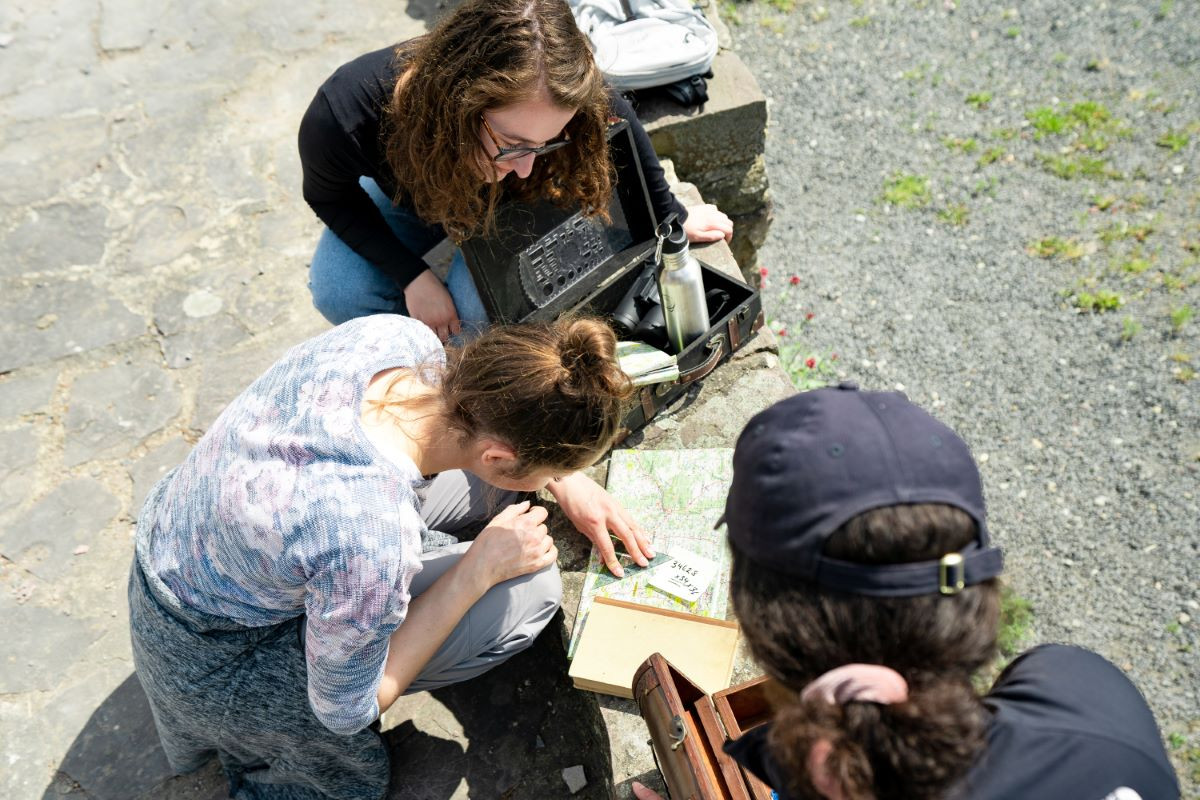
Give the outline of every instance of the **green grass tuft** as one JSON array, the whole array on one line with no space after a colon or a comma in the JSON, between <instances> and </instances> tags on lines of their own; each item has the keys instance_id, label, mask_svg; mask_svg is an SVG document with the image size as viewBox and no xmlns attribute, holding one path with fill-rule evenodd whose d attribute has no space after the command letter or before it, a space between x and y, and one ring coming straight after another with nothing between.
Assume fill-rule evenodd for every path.
<instances>
[{"instance_id":1,"label":"green grass tuft","mask_svg":"<svg viewBox=\"0 0 1200 800\"><path fill-rule=\"evenodd\" d=\"M1030 633L1033 619L1033 608L1031 603L1006 585L1001 590L1001 607L997 643L1000 654L1005 660L1009 660L1020 653Z\"/></svg>"},{"instance_id":2,"label":"green grass tuft","mask_svg":"<svg viewBox=\"0 0 1200 800\"><path fill-rule=\"evenodd\" d=\"M981 109L986 108L993 98L992 92L984 91L983 92L973 93L966 97L966 103L971 106L977 109Z\"/></svg>"},{"instance_id":3,"label":"green grass tuft","mask_svg":"<svg viewBox=\"0 0 1200 800\"><path fill-rule=\"evenodd\" d=\"M978 147L978 142L973 138L962 139L954 137L948 137L943 140L943 144L947 149L956 150L965 154L973 153Z\"/></svg>"},{"instance_id":4,"label":"green grass tuft","mask_svg":"<svg viewBox=\"0 0 1200 800\"><path fill-rule=\"evenodd\" d=\"M1044 169L1059 178L1069 180L1082 177L1098 179L1123 180L1122 174L1111 166L1107 159L1080 155L1058 155L1039 152L1038 157Z\"/></svg>"},{"instance_id":5,"label":"green grass tuft","mask_svg":"<svg viewBox=\"0 0 1200 800\"><path fill-rule=\"evenodd\" d=\"M911 209L927 206L931 200L931 195L928 177L917 175L897 173L884 184L883 201L898 207Z\"/></svg>"},{"instance_id":6,"label":"green grass tuft","mask_svg":"<svg viewBox=\"0 0 1200 800\"><path fill-rule=\"evenodd\" d=\"M938 211L938 218L942 221L955 226L961 226L966 225L969 219L969 210L967 206L963 204L957 204Z\"/></svg>"},{"instance_id":7,"label":"green grass tuft","mask_svg":"<svg viewBox=\"0 0 1200 800\"><path fill-rule=\"evenodd\" d=\"M1152 265L1151 260L1141 257L1132 257L1120 263L1119 267L1123 272L1131 274L1140 274L1148 270Z\"/></svg>"},{"instance_id":8,"label":"green grass tuft","mask_svg":"<svg viewBox=\"0 0 1200 800\"><path fill-rule=\"evenodd\" d=\"M1181 333L1184 327L1191 321L1194 316L1194 311L1190 305L1184 305L1171 311L1169 315L1172 331L1176 334Z\"/></svg>"},{"instance_id":9,"label":"green grass tuft","mask_svg":"<svg viewBox=\"0 0 1200 800\"><path fill-rule=\"evenodd\" d=\"M1026 113L1026 119L1034 126L1036 138L1041 138L1047 135L1056 135L1064 133L1069 129L1069 119L1058 114L1051 107L1040 107Z\"/></svg>"},{"instance_id":10,"label":"green grass tuft","mask_svg":"<svg viewBox=\"0 0 1200 800\"><path fill-rule=\"evenodd\" d=\"M1190 140L1190 136L1187 132L1170 130L1163 134L1156 140L1155 144L1160 147L1168 149L1173 153L1177 153L1188 145Z\"/></svg>"},{"instance_id":11,"label":"green grass tuft","mask_svg":"<svg viewBox=\"0 0 1200 800\"><path fill-rule=\"evenodd\" d=\"M977 161L980 166L987 166L1001 159L1006 154L1006 149L1002 147L991 147L981 154Z\"/></svg>"},{"instance_id":12,"label":"green grass tuft","mask_svg":"<svg viewBox=\"0 0 1200 800\"><path fill-rule=\"evenodd\" d=\"M1122 298L1117 293L1107 290L1100 289L1093 292L1078 292L1074 297L1074 305L1081 310L1096 313L1102 313L1118 309L1123 303Z\"/></svg>"},{"instance_id":13,"label":"green grass tuft","mask_svg":"<svg viewBox=\"0 0 1200 800\"><path fill-rule=\"evenodd\" d=\"M1027 249L1030 254L1046 259L1057 258L1072 260L1082 257L1084 249L1073 239L1063 239L1059 237L1054 236L1041 239L1031 243Z\"/></svg>"}]
</instances>

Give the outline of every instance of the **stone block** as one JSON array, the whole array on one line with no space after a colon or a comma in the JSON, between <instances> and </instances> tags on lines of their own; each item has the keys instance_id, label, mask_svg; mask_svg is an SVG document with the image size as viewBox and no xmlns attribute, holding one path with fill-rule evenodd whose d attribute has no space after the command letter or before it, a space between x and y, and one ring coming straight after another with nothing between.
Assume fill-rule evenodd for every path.
<instances>
[{"instance_id":1,"label":"stone block","mask_svg":"<svg viewBox=\"0 0 1200 800\"><path fill-rule=\"evenodd\" d=\"M222 295L236 291L232 286L219 289L208 286L169 292L156 302L153 310L155 326L162 337L162 347L167 366L176 369L190 366L205 356L214 355L228 350L247 338L248 333L229 312L229 304Z\"/></svg>"},{"instance_id":2,"label":"stone block","mask_svg":"<svg viewBox=\"0 0 1200 800\"><path fill-rule=\"evenodd\" d=\"M714 64L714 77L709 83L710 101L699 109L684 109L666 100L646 102L638 110L660 156L671 162L674 173L697 186L707 202L715 204L733 219L735 226L733 250L744 273L752 277L757 265L757 251L764 241L771 219L769 185L764 154L767 111L765 99L749 71L734 53L720 53Z\"/></svg>"},{"instance_id":3,"label":"stone block","mask_svg":"<svg viewBox=\"0 0 1200 800\"><path fill-rule=\"evenodd\" d=\"M327 329L329 324L313 307L311 294L307 286L307 274L299 268L301 263L293 259L278 258L269 264L263 264L260 272L244 280L238 288L233 304L232 313L239 323L252 334L264 334L275 328L284 328L290 331L295 342L307 339Z\"/></svg>"},{"instance_id":4,"label":"stone block","mask_svg":"<svg viewBox=\"0 0 1200 800\"><path fill-rule=\"evenodd\" d=\"M583 765L575 765L562 770L562 777L567 786L569 793L573 795L582 789L587 785L587 780L585 771Z\"/></svg>"},{"instance_id":5,"label":"stone block","mask_svg":"<svg viewBox=\"0 0 1200 800\"><path fill-rule=\"evenodd\" d=\"M60 485L39 501L28 512L0 531L0 554L43 580L54 580L68 573L72 566L73 552L80 545L95 546L100 534L121 508L119 501L98 482L89 478L73 478Z\"/></svg>"},{"instance_id":6,"label":"stone block","mask_svg":"<svg viewBox=\"0 0 1200 800\"><path fill-rule=\"evenodd\" d=\"M668 100L655 100L642 103L637 111L658 153L673 160L680 177L698 183L707 196L707 189L696 176L718 167L750 162L763 153L767 120L766 100L749 70L737 55L731 52L720 52L713 63L714 77L709 80L709 102L699 108L686 109Z\"/></svg>"},{"instance_id":7,"label":"stone block","mask_svg":"<svg viewBox=\"0 0 1200 800\"><path fill-rule=\"evenodd\" d=\"M0 419L16 418L28 414L45 412L52 398L57 379L57 371L49 370L34 374L9 375L0 381Z\"/></svg>"},{"instance_id":8,"label":"stone block","mask_svg":"<svg viewBox=\"0 0 1200 800\"><path fill-rule=\"evenodd\" d=\"M11 701L0 705L0 730L3 734L4 769L0 769L0 797L9 798L57 800L61 796L70 800L87 800L80 795L68 795L57 786L49 786L54 765L62 751L47 745L44 721L24 710L23 704Z\"/></svg>"},{"instance_id":9,"label":"stone block","mask_svg":"<svg viewBox=\"0 0 1200 800\"><path fill-rule=\"evenodd\" d=\"M4 608L5 636L4 655L0 657L0 695L31 691L50 691L61 681L63 673L100 634L85 620L66 615L59 611L26 604Z\"/></svg>"},{"instance_id":10,"label":"stone block","mask_svg":"<svg viewBox=\"0 0 1200 800\"><path fill-rule=\"evenodd\" d=\"M33 491L35 486L33 468L36 463L38 452L38 439L31 426L26 425L16 429L0 432L0 513L14 509L24 502Z\"/></svg>"},{"instance_id":11,"label":"stone block","mask_svg":"<svg viewBox=\"0 0 1200 800\"><path fill-rule=\"evenodd\" d=\"M121 456L162 428L180 412L180 393L173 379L164 371L156 367L136 364L120 364L78 377L72 388L65 423L67 438L64 450L64 464L72 466L96 459Z\"/></svg>"},{"instance_id":12,"label":"stone block","mask_svg":"<svg viewBox=\"0 0 1200 800\"><path fill-rule=\"evenodd\" d=\"M82 114L77 116L33 120L21 122L5 120L5 138L0 148L0 204L25 205L49 199L63 187L90 175L106 155L108 148L108 122L101 114Z\"/></svg>"},{"instance_id":13,"label":"stone block","mask_svg":"<svg viewBox=\"0 0 1200 800\"><path fill-rule=\"evenodd\" d=\"M150 41L159 11L153 6L147 6L135 0L103 0L100 4L100 19L97 34L99 46L107 55L117 52L138 50Z\"/></svg>"},{"instance_id":14,"label":"stone block","mask_svg":"<svg viewBox=\"0 0 1200 800\"><path fill-rule=\"evenodd\" d=\"M704 181L700 188L707 202L713 203L732 216L748 214L759 211L769 200L769 185L764 157L761 153L752 160L715 167L700 175L693 178L693 182Z\"/></svg>"},{"instance_id":15,"label":"stone block","mask_svg":"<svg viewBox=\"0 0 1200 800\"><path fill-rule=\"evenodd\" d=\"M56 281L52 283L38 284L28 289L6 292L0 303L0 337L7 345L0 350L0 374L29 365L133 339L145 332L145 322L113 295L87 281L66 282Z\"/></svg>"},{"instance_id":16,"label":"stone block","mask_svg":"<svg viewBox=\"0 0 1200 800\"><path fill-rule=\"evenodd\" d=\"M720 15L718 3L714 0L698 0L694 5L701 9L717 34L718 40L718 46L723 52L733 49L733 42L730 30Z\"/></svg>"},{"instance_id":17,"label":"stone block","mask_svg":"<svg viewBox=\"0 0 1200 800\"><path fill-rule=\"evenodd\" d=\"M765 242L773 217L773 207L769 204L754 213L743 215L731 215L734 226L734 236L730 246L740 268L744 279L752 286L758 286L758 252Z\"/></svg>"},{"instance_id":18,"label":"stone block","mask_svg":"<svg viewBox=\"0 0 1200 800\"><path fill-rule=\"evenodd\" d=\"M151 488L169 471L180 464L191 453L192 445L180 437L175 437L153 449L131 464L129 471L133 484L131 515L136 516L140 513L143 503Z\"/></svg>"},{"instance_id":19,"label":"stone block","mask_svg":"<svg viewBox=\"0 0 1200 800\"><path fill-rule=\"evenodd\" d=\"M703 244L693 245L692 250L698 257L728 274L743 280L753 287L758 286L759 281L757 261L757 252L764 242L773 216L769 204L753 213L745 215L730 215L734 225L734 237L730 243ZM704 202L695 186L689 183L672 183L672 190L685 206Z\"/></svg>"},{"instance_id":20,"label":"stone block","mask_svg":"<svg viewBox=\"0 0 1200 800\"><path fill-rule=\"evenodd\" d=\"M0 271L7 276L15 276L27 272L43 272L71 266L97 264L103 255L108 236L106 225L107 212L101 205L82 205L71 203L56 203L30 213L30 218L14 230L4 241L0 254Z\"/></svg>"},{"instance_id":21,"label":"stone block","mask_svg":"<svg viewBox=\"0 0 1200 800\"><path fill-rule=\"evenodd\" d=\"M203 233L203 220L197 211L174 205L155 205L140 210L137 220L133 226L125 260L130 267L140 270L171 262L185 253L193 246Z\"/></svg>"}]
</instances>

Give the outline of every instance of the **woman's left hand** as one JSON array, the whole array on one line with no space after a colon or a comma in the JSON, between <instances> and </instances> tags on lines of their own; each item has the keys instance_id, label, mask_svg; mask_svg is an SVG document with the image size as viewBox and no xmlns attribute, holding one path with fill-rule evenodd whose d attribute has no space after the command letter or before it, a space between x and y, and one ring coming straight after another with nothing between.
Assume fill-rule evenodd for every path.
<instances>
[{"instance_id":1,"label":"woman's left hand","mask_svg":"<svg viewBox=\"0 0 1200 800\"><path fill-rule=\"evenodd\" d=\"M715 242L723 239L730 242L733 234L733 224L729 217L712 204L705 204L689 207L687 219L682 224L690 242L697 243Z\"/></svg>"},{"instance_id":2,"label":"woman's left hand","mask_svg":"<svg viewBox=\"0 0 1200 800\"><path fill-rule=\"evenodd\" d=\"M627 511L601 487L585 475L577 472L547 484L547 490L553 495L568 518L596 547L604 563L615 576L622 577L624 573L609 535L609 530L620 539L628 553L639 566L646 566L647 560L655 555L644 532Z\"/></svg>"}]
</instances>

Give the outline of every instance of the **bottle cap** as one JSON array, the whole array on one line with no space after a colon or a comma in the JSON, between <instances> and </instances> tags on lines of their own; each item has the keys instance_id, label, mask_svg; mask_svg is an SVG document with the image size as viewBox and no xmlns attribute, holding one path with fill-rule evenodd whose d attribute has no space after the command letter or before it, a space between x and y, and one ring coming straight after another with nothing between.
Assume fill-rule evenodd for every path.
<instances>
[{"instance_id":1,"label":"bottle cap","mask_svg":"<svg viewBox=\"0 0 1200 800\"><path fill-rule=\"evenodd\" d=\"M670 233L663 239L662 248L662 252L666 254L677 254L688 250L688 241L686 233L680 223L676 222L672 224Z\"/></svg>"}]
</instances>

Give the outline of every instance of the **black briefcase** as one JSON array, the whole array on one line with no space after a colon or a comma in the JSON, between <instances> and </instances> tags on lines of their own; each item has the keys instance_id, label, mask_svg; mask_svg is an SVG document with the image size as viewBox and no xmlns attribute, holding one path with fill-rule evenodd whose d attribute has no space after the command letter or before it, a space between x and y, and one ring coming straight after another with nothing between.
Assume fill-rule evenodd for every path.
<instances>
[{"instance_id":1,"label":"black briefcase","mask_svg":"<svg viewBox=\"0 0 1200 800\"><path fill-rule=\"evenodd\" d=\"M476 237L461 243L465 259L490 320L505 323L554 319L570 311L609 317L654 255L656 222L628 123L622 120L609 126L608 137L617 180L607 222L544 203L530 204L507 201L498 208L496 234L486 237ZM764 321L760 293L742 281L724 273L700 259L706 291L719 290L726 299L710 321L709 331L677 354L680 376L676 381L641 387L623 423L626 433L639 429L666 405L687 391L688 385L705 377L760 329Z\"/></svg>"}]
</instances>

